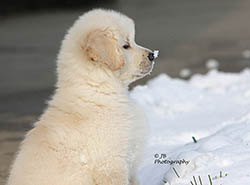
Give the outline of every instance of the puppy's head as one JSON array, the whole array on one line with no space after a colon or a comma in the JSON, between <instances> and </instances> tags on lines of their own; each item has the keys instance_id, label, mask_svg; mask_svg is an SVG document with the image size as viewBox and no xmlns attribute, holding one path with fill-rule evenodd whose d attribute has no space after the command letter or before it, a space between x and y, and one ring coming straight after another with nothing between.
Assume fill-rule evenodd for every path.
<instances>
[{"instance_id":1,"label":"puppy's head","mask_svg":"<svg viewBox=\"0 0 250 185\"><path fill-rule=\"evenodd\" d=\"M84 55L85 59L88 64L92 65L96 68L110 71L117 78L123 83L127 85L132 82L150 73L153 67L153 62L155 57L152 51L136 44L134 39L135 35L134 24L132 20L126 16L114 11L97 9L98 10L93 10L85 14L80 18L73 27L77 27L78 33L79 37L75 39L80 46L82 54Z\"/></svg>"}]
</instances>

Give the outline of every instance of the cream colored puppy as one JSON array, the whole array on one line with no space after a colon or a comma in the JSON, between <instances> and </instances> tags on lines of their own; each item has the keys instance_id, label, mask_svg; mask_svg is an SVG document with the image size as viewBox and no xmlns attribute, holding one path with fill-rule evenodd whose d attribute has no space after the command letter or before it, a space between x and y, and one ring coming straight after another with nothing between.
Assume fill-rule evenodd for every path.
<instances>
[{"instance_id":1,"label":"cream colored puppy","mask_svg":"<svg viewBox=\"0 0 250 185\"><path fill-rule=\"evenodd\" d=\"M142 159L143 146L147 132L147 127L142 113L128 96L128 84L135 80L143 77L151 71L153 64L154 54L148 49L138 46L134 40L134 24L131 19L117 12L98 9L89 12L80 17L69 31L62 44L57 63L57 69L58 77L56 93L48 103L48 107L33 128L27 135L21 146L9 176L8 185L117 185L138 184L135 175L138 162Z\"/></svg>"}]
</instances>

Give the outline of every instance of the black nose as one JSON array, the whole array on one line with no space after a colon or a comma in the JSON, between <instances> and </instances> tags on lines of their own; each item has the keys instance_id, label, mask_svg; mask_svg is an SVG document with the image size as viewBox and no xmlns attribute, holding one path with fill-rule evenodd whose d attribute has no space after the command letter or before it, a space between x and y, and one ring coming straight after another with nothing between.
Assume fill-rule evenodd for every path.
<instances>
[{"instance_id":1,"label":"black nose","mask_svg":"<svg viewBox=\"0 0 250 185\"><path fill-rule=\"evenodd\" d=\"M150 52L148 55L148 59L152 62L154 59L154 53Z\"/></svg>"}]
</instances>

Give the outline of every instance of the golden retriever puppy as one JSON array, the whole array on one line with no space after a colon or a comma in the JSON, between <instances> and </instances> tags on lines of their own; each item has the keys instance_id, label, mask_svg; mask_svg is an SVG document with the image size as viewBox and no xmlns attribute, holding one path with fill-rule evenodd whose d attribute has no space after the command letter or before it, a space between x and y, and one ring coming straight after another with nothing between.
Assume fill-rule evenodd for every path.
<instances>
[{"instance_id":1,"label":"golden retriever puppy","mask_svg":"<svg viewBox=\"0 0 250 185\"><path fill-rule=\"evenodd\" d=\"M115 11L97 9L86 13L77 20L64 39L57 59L57 88L55 94L49 102L47 108L33 128L26 136L21 146L9 176L8 185L119 185L138 184L136 177L136 169L142 157L143 148L147 133L147 126L142 112L129 97L128 84L151 72L155 56L153 52L136 44L134 40L135 33L133 20Z\"/></svg>"}]
</instances>

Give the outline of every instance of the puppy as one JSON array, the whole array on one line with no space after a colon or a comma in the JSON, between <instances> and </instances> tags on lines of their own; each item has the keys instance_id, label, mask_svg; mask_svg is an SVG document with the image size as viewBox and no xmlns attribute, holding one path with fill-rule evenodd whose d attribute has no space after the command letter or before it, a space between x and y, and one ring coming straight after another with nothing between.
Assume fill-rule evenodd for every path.
<instances>
[{"instance_id":1,"label":"puppy","mask_svg":"<svg viewBox=\"0 0 250 185\"><path fill-rule=\"evenodd\" d=\"M55 93L52 99L48 102L48 106L33 129L27 134L21 146L9 176L8 185L119 185L138 184L136 177L136 169L141 159L147 133L147 126L142 112L129 97L128 86L131 82L143 77L151 72L155 55L150 50L137 45L134 40L135 33L133 20L115 11L97 9L89 12L80 17L69 31L62 43L57 62L57 72L58 76Z\"/></svg>"}]
</instances>

